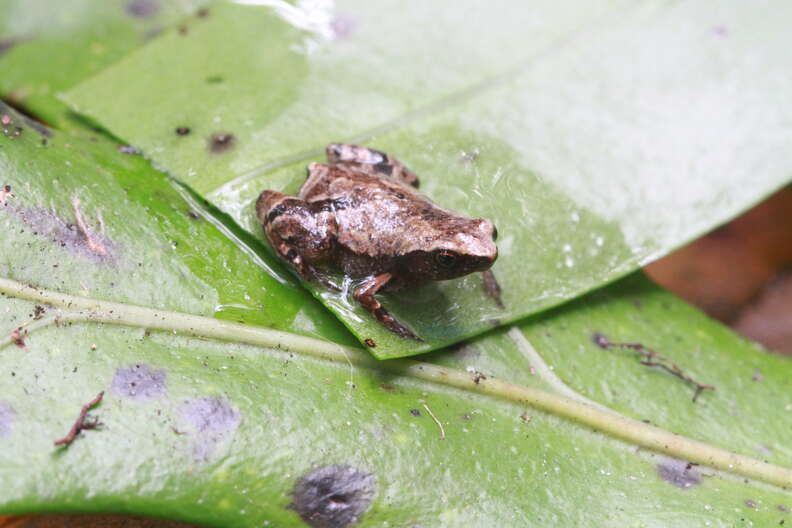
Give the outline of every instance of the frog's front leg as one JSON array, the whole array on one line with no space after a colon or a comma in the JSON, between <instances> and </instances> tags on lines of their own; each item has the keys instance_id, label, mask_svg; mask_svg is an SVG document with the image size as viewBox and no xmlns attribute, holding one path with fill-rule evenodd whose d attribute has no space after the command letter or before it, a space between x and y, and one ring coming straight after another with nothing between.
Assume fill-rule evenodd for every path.
<instances>
[{"instance_id":1,"label":"frog's front leg","mask_svg":"<svg viewBox=\"0 0 792 528\"><path fill-rule=\"evenodd\" d=\"M326 150L327 158L331 163L348 162L370 165L378 174L395 178L400 180L407 184L417 188L419 185L419 181L416 175L395 158L383 152L358 145L350 144L332 143L327 146Z\"/></svg>"},{"instance_id":2,"label":"frog's front leg","mask_svg":"<svg viewBox=\"0 0 792 528\"><path fill-rule=\"evenodd\" d=\"M306 280L319 282L330 288L338 290L337 286L332 283L316 268L316 264L328 259L333 249L336 230L335 222L333 216L321 212L317 213L312 205L300 199L274 191L264 190L256 202L256 211L266 236L276 254Z\"/></svg>"},{"instance_id":3,"label":"frog's front leg","mask_svg":"<svg viewBox=\"0 0 792 528\"><path fill-rule=\"evenodd\" d=\"M353 297L378 320L390 330L401 337L420 341L424 341L408 328L398 321L391 315L388 312L374 296L377 292L389 282L394 276L390 273L385 273L368 278L365 282L354 291Z\"/></svg>"}]
</instances>

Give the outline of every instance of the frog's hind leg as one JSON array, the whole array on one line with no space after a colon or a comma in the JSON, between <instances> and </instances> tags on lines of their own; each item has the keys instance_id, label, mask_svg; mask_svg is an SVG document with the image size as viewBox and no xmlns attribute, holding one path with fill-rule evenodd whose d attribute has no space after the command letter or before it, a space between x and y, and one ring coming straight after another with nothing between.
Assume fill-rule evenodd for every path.
<instances>
[{"instance_id":1,"label":"frog's hind leg","mask_svg":"<svg viewBox=\"0 0 792 528\"><path fill-rule=\"evenodd\" d=\"M388 312L374 296L378 291L390 281L393 277L391 273L384 273L379 275L371 277L355 290L353 294L354 298L379 321L391 331L404 338L411 339L418 341L424 341L422 339L392 316Z\"/></svg>"},{"instance_id":2,"label":"frog's hind leg","mask_svg":"<svg viewBox=\"0 0 792 528\"><path fill-rule=\"evenodd\" d=\"M417 176L395 158L383 152L358 145L351 144L331 143L326 147L327 158L332 163L349 162L372 166L373 171L381 175L395 178L416 188L420 185Z\"/></svg>"},{"instance_id":3,"label":"frog's hind leg","mask_svg":"<svg viewBox=\"0 0 792 528\"><path fill-rule=\"evenodd\" d=\"M332 237L335 231L335 224L328 222L326 217L317 219L313 214L310 205L302 200L274 191L264 190L256 202L256 211L268 241L279 258L289 265L305 280L319 282L330 289L341 290L338 286L332 283L321 271L314 267L313 261L320 260L332 250Z\"/></svg>"}]
</instances>

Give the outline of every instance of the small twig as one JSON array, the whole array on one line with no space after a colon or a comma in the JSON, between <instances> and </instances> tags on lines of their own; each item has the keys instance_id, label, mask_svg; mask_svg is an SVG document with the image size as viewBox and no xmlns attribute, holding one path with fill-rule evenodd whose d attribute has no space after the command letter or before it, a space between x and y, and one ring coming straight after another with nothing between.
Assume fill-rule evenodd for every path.
<instances>
[{"instance_id":1,"label":"small twig","mask_svg":"<svg viewBox=\"0 0 792 528\"><path fill-rule=\"evenodd\" d=\"M445 439L445 432L442 424L426 404L423 404L423 406L432 419L433 419L438 426L440 430L440 437L441 439Z\"/></svg>"},{"instance_id":2,"label":"small twig","mask_svg":"<svg viewBox=\"0 0 792 528\"><path fill-rule=\"evenodd\" d=\"M67 446L72 443L81 431L89 429L94 429L102 425L97 419L90 421L86 421L87 413L95 406L101 402L105 391L101 391L93 400L83 406L77 419L66 436L54 442L55 446L65 445Z\"/></svg>"},{"instance_id":3,"label":"small twig","mask_svg":"<svg viewBox=\"0 0 792 528\"><path fill-rule=\"evenodd\" d=\"M82 213L80 206L81 203L79 197L73 195L72 202L74 213L78 228L85 239L88 249L100 256L104 256L107 255L107 249L101 242L94 239L90 229L84 219Z\"/></svg>"},{"instance_id":4,"label":"small twig","mask_svg":"<svg viewBox=\"0 0 792 528\"><path fill-rule=\"evenodd\" d=\"M686 382L690 383L696 388L692 399L694 403L704 390L715 390L715 386L702 384L687 374L673 361L663 356L640 343L612 342L605 336L600 333L595 333L592 337L595 344L601 348L605 349L616 348L627 348L635 351L639 354L641 364L647 366L661 369Z\"/></svg>"}]
</instances>

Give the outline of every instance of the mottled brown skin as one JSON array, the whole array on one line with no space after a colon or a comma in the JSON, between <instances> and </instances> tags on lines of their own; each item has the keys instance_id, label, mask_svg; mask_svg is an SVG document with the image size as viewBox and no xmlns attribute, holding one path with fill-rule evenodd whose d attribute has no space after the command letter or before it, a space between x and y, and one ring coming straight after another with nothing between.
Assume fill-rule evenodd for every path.
<instances>
[{"instance_id":1,"label":"mottled brown skin","mask_svg":"<svg viewBox=\"0 0 792 528\"><path fill-rule=\"evenodd\" d=\"M392 289L431 280L446 280L489 269L497 257L496 229L490 220L468 218L437 205L417 191L418 178L398 161L387 154L356 145L330 144L327 148L329 164L311 163L308 168L308 176L297 198L265 189L258 198L256 210L268 240L278 255L304 278L333 287L320 270L333 265L349 277L367 279L352 293L355 299L389 329L402 337L420 340L418 336L390 315L373 295L385 287Z\"/></svg>"}]
</instances>

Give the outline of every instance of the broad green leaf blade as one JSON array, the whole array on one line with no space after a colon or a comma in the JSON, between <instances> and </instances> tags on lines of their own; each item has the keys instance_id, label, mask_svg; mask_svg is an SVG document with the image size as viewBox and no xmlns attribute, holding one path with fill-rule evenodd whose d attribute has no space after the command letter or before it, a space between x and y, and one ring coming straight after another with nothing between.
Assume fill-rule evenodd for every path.
<instances>
[{"instance_id":1,"label":"broad green leaf blade","mask_svg":"<svg viewBox=\"0 0 792 528\"><path fill-rule=\"evenodd\" d=\"M731 526L743 521L766 526L785 520L792 498L780 488L733 477L747 469L739 457L730 468L713 447L676 437L663 457L641 448L663 432L638 421L630 422L634 441L618 441L609 436L629 437L622 418L587 407L571 407L542 388L592 398L621 412L746 456L756 454L789 468L792 464L784 443L790 422L785 384L792 371L789 362L765 354L637 276L528 321L520 329L504 329L459 348L427 356L429 363L372 360L365 352L250 325L168 311L181 310L212 315L211 307L260 286L276 291L245 255L206 222L195 223L167 181L137 157L122 155L107 145L56 134L43 146L39 135L15 114L3 111L14 123L0 138L0 163L16 197L4 195L0 311L4 313L0 344L0 513L44 511L123 512L181 519L216 526L319 526L318 518L332 525L548 526L696 525ZM691 388L674 376L638 365L634 358L594 347L590 333L597 331L616 339L642 340L715 388L691 403ZM69 430L80 408L103 390L105 399L89 414L104 425L82 433L65 449L51 445ZM792 472L756 462L755 479L792 484ZM716 470L668 458L687 444L692 462L710 461ZM543 411L527 408L521 394L544 394ZM767 373L761 382L747 383L742 367ZM281 292L260 311L279 310L289 293ZM761 402L762 420L739 407L744 400L749 406ZM581 408L602 418L592 429L576 422L592 423ZM324 310L302 317L320 327ZM736 408L748 425L732 428ZM737 370L725 368L724 359L744 361ZM630 393L620 393L629 377L635 380ZM127 271L126 259L142 265ZM297 304L310 311L310 298Z\"/></svg>"},{"instance_id":2,"label":"broad green leaf blade","mask_svg":"<svg viewBox=\"0 0 792 528\"><path fill-rule=\"evenodd\" d=\"M347 343L350 336L269 257L243 241L230 238L227 230L197 202L141 157L120 152L116 145L99 137L84 139L49 130L24 118L0 103L0 117L7 122L0 136L0 187L9 185L14 196L4 196L0 203L3 249L0 259L0 275L68 293L85 295L263 325Z\"/></svg>"},{"instance_id":3,"label":"broad green leaf blade","mask_svg":"<svg viewBox=\"0 0 792 528\"><path fill-rule=\"evenodd\" d=\"M0 96L25 108L41 119L57 127L70 125L70 111L56 96L152 39L160 32L209 2L204 0L68 0L1 0L0 5L0 72Z\"/></svg>"},{"instance_id":4,"label":"broad green leaf blade","mask_svg":"<svg viewBox=\"0 0 792 528\"><path fill-rule=\"evenodd\" d=\"M470 277L403 294L384 295L386 305L427 340L424 344L405 342L389 334L345 297L312 288L361 340L374 339L377 358L397 357L437 348L565 301L623 275L725 221L789 180L790 110L780 95L792 90L792 70L787 59L792 12L785 2L768 2L775 16L738 2L722 2L716 8L692 3L651 2L629 8L581 2L576 9L549 3L513 5L424 3L419 7L386 9L353 0L313 18L298 18L299 9L220 6L186 32L171 32L67 93L67 101L118 136L138 146L173 175L205 195L256 236L262 236L251 205L264 188L296 190L308 161L321 159L321 149L330 141L357 139L394 154L420 175L425 192L445 206L494 219L501 235L499 260L494 269L504 289L506 310L500 310L482 294L480 277ZM189 127L189 135L177 135L176 127Z\"/></svg>"}]
</instances>

